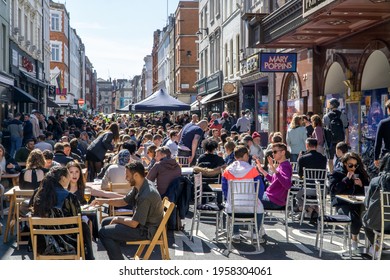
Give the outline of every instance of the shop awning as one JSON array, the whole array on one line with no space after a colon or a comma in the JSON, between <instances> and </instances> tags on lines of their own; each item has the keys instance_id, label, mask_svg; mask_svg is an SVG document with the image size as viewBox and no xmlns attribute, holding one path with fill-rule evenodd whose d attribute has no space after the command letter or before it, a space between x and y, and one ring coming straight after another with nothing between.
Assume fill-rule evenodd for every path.
<instances>
[{"instance_id":1,"label":"shop awning","mask_svg":"<svg viewBox=\"0 0 390 280\"><path fill-rule=\"evenodd\" d=\"M38 103L38 100L31 95L25 91L15 86L13 86L13 93L12 98L14 102L25 103Z\"/></svg>"},{"instance_id":2,"label":"shop awning","mask_svg":"<svg viewBox=\"0 0 390 280\"><path fill-rule=\"evenodd\" d=\"M207 95L202 98L200 102L202 103L200 104L205 104L211 99L215 96L221 92L219 91L212 93Z\"/></svg>"},{"instance_id":3,"label":"shop awning","mask_svg":"<svg viewBox=\"0 0 390 280\"><path fill-rule=\"evenodd\" d=\"M49 98L47 98L47 106L53 108L59 108L60 106L52 100Z\"/></svg>"},{"instance_id":4,"label":"shop awning","mask_svg":"<svg viewBox=\"0 0 390 280\"><path fill-rule=\"evenodd\" d=\"M39 86L44 87L48 86L48 84L43 81L40 80L34 77L23 71L20 71L25 79L31 83L35 84Z\"/></svg>"},{"instance_id":5,"label":"shop awning","mask_svg":"<svg viewBox=\"0 0 390 280\"><path fill-rule=\"evenodd\" d=\"M199 101L197 100L195 101L190 105L191 107L190 111L191 109L191 111L195 111L199 110Z\"/></svg>"}]
</instances>

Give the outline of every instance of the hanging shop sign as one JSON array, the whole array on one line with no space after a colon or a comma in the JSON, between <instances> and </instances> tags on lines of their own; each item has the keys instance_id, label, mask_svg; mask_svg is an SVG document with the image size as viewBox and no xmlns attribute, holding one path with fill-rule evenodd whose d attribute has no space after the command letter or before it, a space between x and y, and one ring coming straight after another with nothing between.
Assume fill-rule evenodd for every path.
<instances>
[{"instance_id":1,"label":"hanging shop sign","mask_svg":"<svg viewBox=\"0 0 390 280\"><path fill-rule=\"evenodd\" d=\"M312 14L330 4L333 2L337 1L335 0L302 0L303 4L303 18L304 18Z\"/></svg>"},{"instance_id":2,"label":"hanging shop sign","mask_svg":"<svg viewBox=\"0 0 390 280\"><path fill-rule=\"evenodd\" d=\"M297 57L297 53L261 53L260 56L260 72L296 72Z\"/></svg>"},{"instance_id":3,"label":"hanging shop sign","mask_svg":"<svg viewBox=\"0 0 390 280\"><path fill-rule=\"evenodd\" d=\"M258 71L259 67L259 55L257 54L254 55L249 57L241 62L241 75L245 75L253 72Z\"/></svg>"}]
</instances>

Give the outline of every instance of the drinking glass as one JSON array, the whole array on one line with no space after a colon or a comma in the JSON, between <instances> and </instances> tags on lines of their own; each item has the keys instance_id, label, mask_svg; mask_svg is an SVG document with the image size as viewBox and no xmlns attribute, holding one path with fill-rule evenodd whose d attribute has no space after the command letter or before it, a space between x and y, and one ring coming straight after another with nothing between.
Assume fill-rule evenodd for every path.
<instances>
[{"instance_id":1,"label":"drinking glass","mask_svg":"<svg viewBox=\"0 0 390 280\"><path fill-rule=\"evenodd\" d=\"M86 188L84 194L84 198L86 201L88 205L89 203L90 198L91 200L91 190L90 188Z\"/></svg>"}]
</instances>

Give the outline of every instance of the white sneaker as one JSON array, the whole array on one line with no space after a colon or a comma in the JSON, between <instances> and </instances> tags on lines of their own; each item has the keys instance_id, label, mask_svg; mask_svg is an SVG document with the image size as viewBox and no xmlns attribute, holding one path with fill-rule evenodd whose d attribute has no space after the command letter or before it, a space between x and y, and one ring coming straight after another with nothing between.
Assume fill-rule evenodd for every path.
<instances>
[{"instance_id":1,"label":"white sneaker","mask_svg":"<svg viewBox=\"0 0 390 280\"><path fill-rule=\"evenodd\" d=\"M358 248L358 242L353 240L352 239L351 245L351 249L352 251L356 251Z\"/></svg>"},{"instance_id":2,"label":"white sneaker","mask_svg":"<svg viewBox=\"0 0 390 280\"><path fill-rule=\"evenodd\" d=\"M266 233L265 232L264 226L261 226L259 233L259 236L263 237Z\"/></svg>"},{"instance_id":3,"label":"white sneaker","mask_svg":"<svg viewBox=\"0 0 390 280\"><path fill-rule=\"evenodd\" d=\"M375 248L376 246L371 245L369 249L368 254L372 257L375 253L374 259L374 260L378 260L380 259L379 254L380 253L376 250L375 250ZM374 253L374 249L375 251Z\"/></svg>"},{"instance_id":4,"label":"white sneaker","mask_svg":"<svg viewBox=\"0 0 390 280\"><path fill-rule=\"evenodd\" d=\"M240 243L241 238L240 235L241 234L236 234L232 236L232 242L235 243Z\"/></svg>"},{"instance_id":5,"label":"white sneaker","mask_svg":"<svg viewBox=\"0 0 390 280\"><path fill-rule=\"evenodd\" d=\"M242 235L242 238L243 236L246 240L250 240L252 237L250 232L249 231ZM259 233L259 243L261 244L265 243L265 240L260 233L260 230ZM255 242L257 239L255 232L254 234L253 232L253 241Z\"/></svg>"}]
</instances>

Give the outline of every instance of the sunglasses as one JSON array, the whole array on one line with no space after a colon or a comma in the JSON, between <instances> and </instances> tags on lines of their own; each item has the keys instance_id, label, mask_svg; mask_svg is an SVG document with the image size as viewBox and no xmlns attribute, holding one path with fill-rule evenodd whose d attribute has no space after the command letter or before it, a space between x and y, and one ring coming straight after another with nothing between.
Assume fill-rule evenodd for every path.
<instances>
[{"instance_id":1,"label":"sunglasses","mask_svg":"<svg viewBox=\"0 0 390 280\"><path fill-rule=\"evenodd\" d=\"M272 153L275 154L279 152L279 151L283 151L281 150L273 150Z\"/></svg>"},{"instance_id":2,"label":"sunglasses","mask_svg":"<svg viewBox=\"0 0 390 280\"><path fill-rule=\"evenodd\" d=\"M356 168L354 169L358 168L359 165L357 164L353 165L355 164L348 164L347 167L350 168Z\"/></svg>"}]
</instances>

